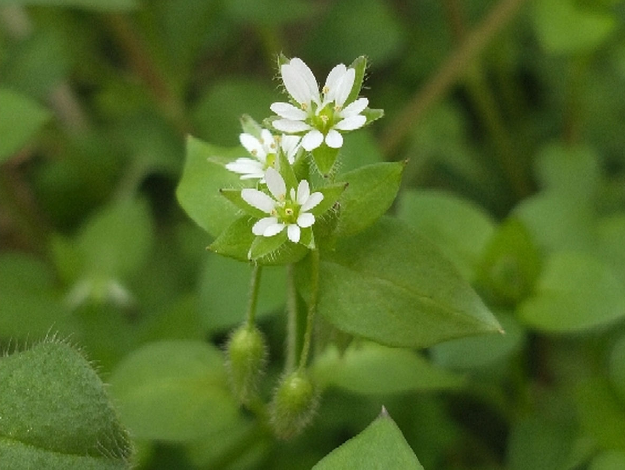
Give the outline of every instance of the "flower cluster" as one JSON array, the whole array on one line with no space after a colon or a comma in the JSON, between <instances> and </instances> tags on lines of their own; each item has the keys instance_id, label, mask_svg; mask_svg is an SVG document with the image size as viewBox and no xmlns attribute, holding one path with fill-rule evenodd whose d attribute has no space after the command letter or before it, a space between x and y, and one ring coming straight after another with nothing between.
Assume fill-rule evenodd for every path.
<instances>
[{"instance_id":1,"label":"flower cluster","mask_svg":"<svg viewBox=\"0 0 625 470\"><path fill-rule=\"evenodd\" d=\"M269 107L276 115L266 120L264 129L248 117L243 121L244 131L239 137L240 142L250 155L229 162L224 166L230 171L240 175L240 180L255 180L257 184L255 188L242 189L238 198L233 199L242 208L258 219L252 226L252 233L258 237L270 238L285 232L284 240L313 247L311 228L319 214L330 206L340 194L335 191L330 201L322 189L312 192L307 172L293 170L298 160L310 152L317 167L323 174L332 166L343 143L342 134L363 127L375 118L368 115L368 98L358 98L366 63L365 58L360 58L348 67L340 63L330 71L321 90L310 68L299 58L288 59L281 57L280 75L291 102L275 102ZM328 147L334 152L321 163L317 158L318 151ZM326 198L325 204L319 205Z\"/></svg>"},{"instance_id":2,"label":"flower cluster","mask_svg":"<svg viewBox=\"0 0 625 470\"><path fill-rule=\"evenodd\" d=\"M242 180L249 179L257 179L261 182L265 182L265 171L269 168L275 168L278 151L282 151L286 156L290 164L293 164L300 147L300 137L291 135L275 136L267 129L262 129L258 138L248 133L244 133L240 134L239 139L242 145L254 158L243 157L239 158L232 162L226 164L226 168L232 172L240 174Z\"/></svg>"},{"instance_id":3,"label":"flower cluster","mask_svg":"<svg viewBox=\"0 0 625 470\"><path fill-rule=\"evenodd\" d=\"M323 199L323 194L319 192L310 193L310 187L307 180L301 180L296 190L292 187L287 194L286 184L280 173L270 167L265 174L266 184L273 198L265 193L256 189L243 189L240 196L250 205L270 215L261 219L253 226L252 231L255 235L269 237L276 235L286 228L288 237L294 244L299 242L301 233L300 228L308 228L314 224L316 218L309 211L319 204Z\"/></svg>"},{"instance_id":4,"label":"flower cluster","mask_svg":"<svg viewBox=\"0 0 625 470\"><path fill-rule=\"evenodd\" d=\"M276 129L290 134L303 133L302 146L307 152L316 149L323 143L332 148L340 148L344 142L340 131L349 131L364 127L367 118L361 114L369 104L367 98L360 98L345 106L355 82L355 68L348 68L343 64L336 65L328 75L324 86L320 93L317 82L311 71L301 59L295 57L281 67L281 75L287 91L299 107L289 103L278 102L271 105L270 109L281 118L271 122Z\"/></svg>"}]
</instances>

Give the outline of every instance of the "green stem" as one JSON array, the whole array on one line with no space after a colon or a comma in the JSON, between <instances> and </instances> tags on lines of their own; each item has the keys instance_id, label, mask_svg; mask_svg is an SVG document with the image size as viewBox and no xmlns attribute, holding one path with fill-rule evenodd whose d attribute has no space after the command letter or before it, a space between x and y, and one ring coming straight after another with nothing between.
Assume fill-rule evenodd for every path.
<instances>
[{"instance_id":1,"label":"green stem","mask_svg":"<svg viewBox=\"0 0 625 470\"><path fill-rule=\"evenodd\" d=\"M296 361L297 333L297 294L295 286L294 273L294 267L292 263L287 266L287 322L287 335L286 352L285 373L289 373L294 369Z\"/></svg>"},{"instance_id":2,"label":"green stem","mask_svg":"<svg viewBox=\"0 0 625 470\"><path fill-rule=\"evenodd\" d=\"M319 251L316 249L311 251L311 292L307 315L307 321L306 330L304 336L304 341L300 358L299 366L299 370L302 371L305 369L307 363L312 340L312 335L314 324L314 317L316 312L319 286L319 270L320 258Z\"/></svg>"},{"instance_id":3,"label":"green stem","mask_svg":"<svg viewBox=\"0 0 625 470\"><path fill-rule=\"evenodd\" d=\"M253 328L254 326L257 307L260 282L262 267L259 265L254 265L253 268L250 286L250 291L248 303L248 308L246 317L247 319L247 324L249 328Z\"/></svg>"}]
</instances>

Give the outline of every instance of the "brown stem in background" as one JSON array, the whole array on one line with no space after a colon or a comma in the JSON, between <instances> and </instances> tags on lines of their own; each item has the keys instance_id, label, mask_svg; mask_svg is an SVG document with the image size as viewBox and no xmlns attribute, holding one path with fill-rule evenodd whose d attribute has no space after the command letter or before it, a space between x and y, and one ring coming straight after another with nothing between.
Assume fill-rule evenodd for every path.
<instances>
[{"instance_id":1,"label":"brown stem in background","mask_svg":"<svg viewBox=\"0 0 625 470\"><path fill-rule=\"evenodd\" d=\"M108 24L119 45L126 55L129 65L136 75L143 81L165 113L173 122L181 133L186 135L190 129L190 125L185 118L183 105L179 100L157 67L144 40L138 33L128 18L120 14L111 14L107 16Z\"/></svg>"},{"instance_id":2,"label":"brown stem in background","mask_svg":"<svg viewBox=\"0 0 625 470\"><path fill-rule=\"evenodd\" d=\"M404 109L387 128L382 138L382 148L386 156L396 152L408 133L438 99L442 98L449 89L462 75L470 64L486 45L515 15L525 0L501 0L486 17L466 38L452 53L439 69L435 76L430 79L414 96Z\"/></svg>"},{"instance_id":3,"label":"brown stem in background","mask_svg":"<svg viewBox=\"0 0 625 470\"><path fill-rule=\"evenodd\" d=\"M40 209L28 183L24 178L22 170L19 166L22 160L18 157L11 161L4 163L0 169L0 238L2 249L14 248L42 253L46 253L49 229L49 222ZM23 159L29 159L31 155L27 155Z\"/></svg>"},{"instance_id":4,"label":"brown stem in background","mask_svg":"<svg viewBox=\"0 0 625 470\"><path fill-rule=\"evenodd\" d=\"M519 157L511 138L509 130L506 128L498 100L489 84L479 59L476 59L465 75L464 85L470 99L491 141L495 151L494 155L498 160L499 167L518 199L530 194L531 186L527 177L527 171ZM453 36L456 43L461 44L464 38L465 24L459 0L445 0L445 4L448 21Z\"/></svg>"}]
</instances>

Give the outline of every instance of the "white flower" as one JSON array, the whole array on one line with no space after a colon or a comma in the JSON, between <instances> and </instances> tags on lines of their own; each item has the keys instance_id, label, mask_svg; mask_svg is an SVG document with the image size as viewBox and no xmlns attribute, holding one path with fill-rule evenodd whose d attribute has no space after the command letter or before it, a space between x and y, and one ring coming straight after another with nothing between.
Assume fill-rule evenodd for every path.
<instances>
[{"instance_id":1,"label":"white flower","mask_svg":"<svg viewBox=\"0 0 625 470\"><path fill-rule=\"evenodd\" d=\"M258 179L263 183L265 170L276 165L277 153L280 149L285 155L290 164L294 163L297 152L300 146L300 138L297 136L274 136L267 129L263 129L259 139L247 133L240 134L239 139L244 148L255 158L241 157L232 162L226 164L226 168L232 172L240 174L240 180L251 179Z\"/></svg>"},{"instance_id":2,"label":"white flower","mask_svg":"<svg viewBox=\"0 0 625 470\"><path fill-rule=\"evenodd\" d=\"M328 75L324 86L320 93L316 79L307 65L300 58L294 58L281 66L281 75L286 89L291 96L300 106L299 108L289 103L279 102L273 103L270 109L280 117L271 123L275 128L283 132L295 134L304 133L301 144L305 150L310 151L320 146L324 141L329 147L340 148L344 142L340 131L350 131L365 126L366 118L362 113L368 105L368 98L357 99L344 108L345 103L353 87L355 79L355 70L342 64L335 66Z\"/></svg>"},{"instance_id":3,"label":"white flower","mask_svg":"<svg viewBox=\"0 0 625 470\"><path fill-rule=\"evenodd\" d=\"M315 216L309 212L323 200L323 194L319 192L310 193L310 187L307 180L301 180L296 190L292 187L288 193L285 182L279 172L270 167L266 171L264 177L271 196L256 189L246 188L241 191L241 198L251 206L270 215L257 221L252 228L253 235L269 237L279 234L286 228L288 239L294 243L298 243L301 235L301 228L311 227L315 221Z\"/></svg>"}]
</instances>

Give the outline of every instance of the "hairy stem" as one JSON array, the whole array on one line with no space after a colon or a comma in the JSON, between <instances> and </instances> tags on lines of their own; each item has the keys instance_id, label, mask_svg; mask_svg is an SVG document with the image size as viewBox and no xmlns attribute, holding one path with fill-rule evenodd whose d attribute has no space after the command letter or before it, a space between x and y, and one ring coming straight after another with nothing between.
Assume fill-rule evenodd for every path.
<instances>
[{"instance_id":1,"label":"hairy stem","mask_svg":"<svg viewBox=\"0 0 625 470\"><path fill-rule=\"evenodd\" d=\"M297 331L297 314L298 316L297 294L295 286L294 273L294 266L290 263L287 267L287 297L286 301L287 313L287 337L286 350L285 373L290 373L294 368L296 363Z\"/></svg>"},{"instance_id":2,"label":"hairy stem","mask_svg":"<svg viewBox=\"0 0 625 470\"><path fill-rule=\"evenodd\" d=\"M312 335L314 327L314 319L317 307L317 303L319 286L319 272L320 256L319 251L316 249L311 251L311 292L307 315L307 322L301 356L300 355L299 369L302 370L306 367L311 346L312 340Z\"/></svg>"},{"instance_id":3,"label":"hairy stem","mask_svg":"<svg viewBox=\"0 0 625 470\"><path fill-rule=\"evenodd\" d=\"M249 328L253 328L254 326L258 300L258 295L259 291L262 267L259 265L254 265L250 284L250 289L248 303L248 308L246 318L247 324Z\"/></svg>"}]
</instances>

